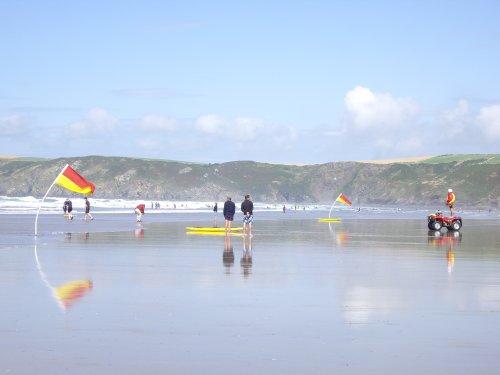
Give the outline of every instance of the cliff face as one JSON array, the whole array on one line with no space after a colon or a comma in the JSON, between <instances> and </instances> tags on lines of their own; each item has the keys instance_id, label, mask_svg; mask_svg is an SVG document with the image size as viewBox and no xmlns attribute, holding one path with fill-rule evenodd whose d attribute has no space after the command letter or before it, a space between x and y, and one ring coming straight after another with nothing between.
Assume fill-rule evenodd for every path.
<instances>
[{"instance_id":1,"label":"cliff face","mask_svg":"<svg viewBox=\"0 0 500 375\"><path fill-rule=\"evenodd\" d=\"M456 191L458 199L464 206L498 207L500 202L500 162L487 157L461 155L453 158L438 157L425 162L380 164L352 162L338 162L316 165L298 166L280 165L242 161L214 164L182 163L184 162L96 156L46 160L0 159L0 195L42 197L57 175L67 163L96 185L95 198L122 198L152 200L193 200L222 201L227 194L238 198L248 193L257 201L284 203L329 203L341 192L347 195L355 205L372 204L411 205L442 205L448 188L452 187ZM71 194L55 185L51 192L52 196L63 196Z\"/></svg>"}]
</instances>

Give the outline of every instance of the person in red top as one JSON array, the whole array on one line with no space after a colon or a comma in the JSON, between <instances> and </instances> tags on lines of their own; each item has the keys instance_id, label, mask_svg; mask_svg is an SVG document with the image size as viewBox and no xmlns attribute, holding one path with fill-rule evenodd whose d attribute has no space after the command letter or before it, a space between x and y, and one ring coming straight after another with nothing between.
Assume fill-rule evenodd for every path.
<instances>
[{"instance_id":1,"label":"person in red top","mask_svg":"<svg viewBox=\"0 0 500 375\"><path fill-rule=\"evenodd\" d=\"M137 222L141 222L142 220L142 215L144 214L145 210L145 205L143 204L139 204L135 209L134 211L136 215L136 220Z\"/></svg>"},{"instance_id":2,"label":"person in red top","mask_svg":"<svg viewBox=\"0 0 500 375\"><path fill-rule=\"evenodd\" d=\"M452 189L448 189L448 192L447 199L446 203L450 209L450 213L453 218L454 215L454 205L456 197L455 196Z\"/></svg>"}]
</instances>

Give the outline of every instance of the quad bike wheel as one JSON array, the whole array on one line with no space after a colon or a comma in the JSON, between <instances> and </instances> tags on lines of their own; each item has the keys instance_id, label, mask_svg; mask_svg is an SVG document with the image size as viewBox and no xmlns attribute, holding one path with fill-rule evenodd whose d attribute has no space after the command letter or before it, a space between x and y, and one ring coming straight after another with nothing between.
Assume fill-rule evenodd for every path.
<instances>
[{"instance_id":1,"label":"quad bike wheel","mask_svg":"<svg viewBox=\"0 0 500 375\"><path fill-rule=\"evenodd\" d=\"M448 227L448 231L449 230L457 231L460 230L461 226L461 225L460 221L456 220L451 223L452 224Z\"/></svg>"},{"instance_id":2,"label":"quad bike wheel","mask_svg":"<svg viewBox=\"0 0 500 375\"><path fill-rule=\"evenodd\" d=\"M439 221L431 221L428 226L429 226L429 229L438 231L441 230L442 226L442 223Z\"/></svg>"}]
</instances>

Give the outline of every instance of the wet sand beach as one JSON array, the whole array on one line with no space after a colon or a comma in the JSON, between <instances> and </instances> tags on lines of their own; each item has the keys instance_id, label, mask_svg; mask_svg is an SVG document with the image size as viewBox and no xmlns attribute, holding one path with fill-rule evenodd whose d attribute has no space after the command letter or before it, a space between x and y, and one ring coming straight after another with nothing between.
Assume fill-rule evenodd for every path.
<instances>
[{"instance_id":1,"label":"wet sand beach","mask_svg":"<svg viewBox=\"0 0 500 375\"><path fill-rule=\"evenodd\" d=\"M500 367L500 220L486 217L464 221L464 228L459 232L429 232L425 217L366 217L349 214L339 223L318 223L318 213L308 212L295 214L256 213L253 238L187 235L185 226L212 225L212 216L197 214L175 215L145 215L143 224L134 222L134 215L99 214L94 221L66 221L57 215L44 215L39 222L39 236L34 238L34 215L0 215L0 280L2 287L0 317L0 372L7 374L235 374L497 374Z\"/></svg>"}]
</instances>

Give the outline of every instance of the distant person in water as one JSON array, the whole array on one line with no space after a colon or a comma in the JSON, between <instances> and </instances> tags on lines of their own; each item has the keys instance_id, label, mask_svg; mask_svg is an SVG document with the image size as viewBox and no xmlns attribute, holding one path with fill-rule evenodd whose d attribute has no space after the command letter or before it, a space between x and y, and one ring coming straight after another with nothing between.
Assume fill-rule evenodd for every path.
<instances>
[{"instance_id":1,"label":"distant person in water","mask_svg":"<svg viewBox=\"0 0 500 375\"><path fill-rule=\"evenodd\" d=\"M134 211L136 215L136 220L137 222L141 222L142 220L142 216L145 212L145 206L144 204L141 204L137 205Z\"/></svg>"},{"instance_id":2,"label":"distant person in water","mask_svg":"<svg viewBox=\"0 0 500 375\"><path fill-rule=\"evenodd\" d=\"M213 207L214 217L214 222L213 226L216 227L217 227L217 217L218 207L217 202L215 202Z\"/></svg>"},{"instance_id":3,"label":"distant person in water","mask_svg":"<svg viewBox=\"0 0 500 375\"><path fill-rule=\"evenodd\" d=\"M90 213L90 203L87 197L84 198L85 202L85 213L84 220L87 220L87 218L90 218L90 220L93 220L93 216Z\"/></svg>"},{"instance_id":4,"label":"distant person in water","mask_svg":"<svg viewBox=\"0 0 500 375\"><path fill-rule=\"evenodd\" d=\"M241 212L242 210L244 216L243 219L243 235L246 236L247 232L247 228L249 236L252 236L253 216L253 203L251 200L251 198L249 194L245 195L245 200L242 202L241 207Z\"/></svg>"},{"instance_id":5,"label":"distant person in water","mask_svg":"<svg viewBox=\"0 0 500 375\"><path fill-rule=\"evenodd\" d=\"M446 203L450 209L450 213L453 218L454 215L454 204L456 199L455 194L454 194L452 189L450 188L448 191L447 199Z\"/></svg>"},{"instance_id":6,"label":"distant person in water","mask_svg":"<svg viewBox=\"0 0 500 375\"><path fill-rule=\"evenodd\" d=\"M232 221L233 221L235 213L235 203L232 201L230 196L227 196L226 200L223 207L223 215L225 219L225 228L226 232L231 232Z\"/></svg>"},{"instance_id":7,"label":"distant person in water","mask_svg":"<svg viewBox=\"0 0 500 375\"><path fill-rule=\"evenodd\" d=\"M73 219L72 208L72 203L70 199L68 198L67 198L64 203L63 207L65 214L68 218L68 219L72 220Z\"/></svg>"}]
</instances>

